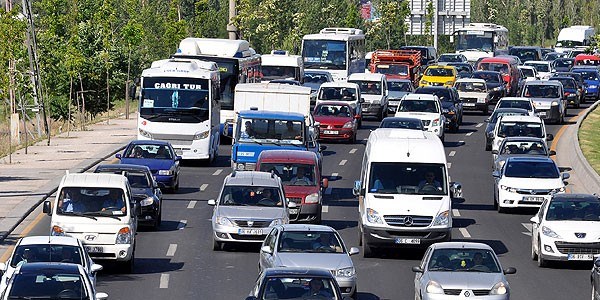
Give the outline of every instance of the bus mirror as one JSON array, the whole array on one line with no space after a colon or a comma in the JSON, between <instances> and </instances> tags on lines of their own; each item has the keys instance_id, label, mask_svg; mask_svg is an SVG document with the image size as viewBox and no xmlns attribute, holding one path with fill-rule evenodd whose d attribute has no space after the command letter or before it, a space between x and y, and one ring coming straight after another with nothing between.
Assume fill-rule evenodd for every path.
<instances>
[{"instance_id":1,"label":"bus mirror","mask_svg":"<svg viewBox=\"0 0 600 300\"><path fill-rule=\"evenodd\" d=\"M454 43L454 36L452 35L450 35L449 38L450 43Z\"/></svg>"}]
</instances>

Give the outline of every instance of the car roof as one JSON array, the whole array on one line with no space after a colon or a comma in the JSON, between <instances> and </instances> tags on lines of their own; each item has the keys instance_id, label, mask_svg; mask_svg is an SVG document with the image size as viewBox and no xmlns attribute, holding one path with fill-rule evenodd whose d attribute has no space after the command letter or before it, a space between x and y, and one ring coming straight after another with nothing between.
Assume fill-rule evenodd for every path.
<instances>
[{"instance_id":1,"label":"car roof","mask_svg":"<svg viewBox=\"0 0 600 300\"><path fill-rule=\"evenodd\" d=\"M263 119L281 119L283 118L287 120L294 121L304 121L304 115L299 113L291 112L270 111L260 110L244 110L239 112L240 117L259 117Z\"/></svg>"},{"instance_id":2,"label":"car roof","mask_svg":"<svg viewBox=\"0 0 600 300\"><path fill-rule=\"evenodd\" d=\"M359 89L358 84L350 82L344 81L334 81L332 82L325 82L321 84L321 88L328 87L339 87L352 88Z\"/></svg>"},{"instance_id":3,"label":"car roof","mask_svg":"<svg viewBox=\"0 0 600 300\"><path fill-rule=\"evenodd\" d=\"M379 81L386 77L385 76L384 74L376 73L353 73L348 77L348 81L353 80L375 81Z\"/></svg>"},{"instance_id":4,"label":"car roof","mask_svg":"<svg viewBox=\"0 0 600 300\"><path fill-rule=\"evenodd\" d=\"M288 276L293 277L314 277L329 278L333 278L330 271L325 269L317 268L290 267L279 267L275 268L268 268L263 271L266 277L284 277Z\"/></svg>"},{"instance_id":5,"label":"car roof","mask_svg":"<svg viewBox=\"0 0 600 300\"><path fill-rule=\"evenodd\" d=\"M542 156L516 156L512 157L507 158L507 164L509 160L515 162L550 162L554 164L554 162L551 158Z\"/></svg>"},{"instance_id":6,"label":"car roof","mask_svg":"<svg viewBox=\"0 0 600 300\"><path fill-rule=\"evenodd\" d=\"M546 85L563 86L561 85L563 84L558 81L539 80L533 80L525 83L525 85Z\"/></svg>"},{"instance_id":7,"label":"car roof","mask_svg":"<svg viewBox=\"0 0 600 300\"><path fill-rule=\"evenodd\" d=\"M484 73L488 74L501 75L501 73L497 71L478 70L473 72L473 75L478 74Z\"/></svg>"},{"instance_id":8,"label":"car roof","mask_svg":"<svg viewBox=\"0 0 600 300\"><path fill-rule=\"evenodd\" d=\"M134 140L130 142L130 145L170 145L170 143L165 141L155 140Z\"/></svg>"},{"instance_id":9,"label":"car roof","mask_svg":"<svg viewBox=\"0 0 600 300\"><path fill-rule=\"evenodd\" d=\"M60 245L79 246L78 239L73 237L67 236L27 236L22 238L21 238L18 244L21 245L34 245L43 244Z\"/></svg>"},{"instance_id":10,"label":"car roof","mask_svg":"<svg viewBox=\"0 0 600 300\"><path fill-rule=\"evenodd\" d=\"M256 171L236 171L226 177L225 181L225 185L253 186L264 186L279 187L279 178L272 173Z\"/></svg>"},{"instance_id":11,"label":"car roof","mask_svg":"<svg viewBox=\"0 0 600 300\"><path fill-rule=\"evenodd\" d=\"M113 188L123 188L128 182L126 177L122 175L117 174L97 173L77 173L73 174L68 174L63 177L61 181L61 186L72 187L90 187Z\"/></svg>"},{"instance_id":12,"label":"car roof","mask_svg":"<svg viewBox=\"0 0 600 300\"><path fill-rule=\"evenodd\" d=\"M298 150L263 150L259 156L259 160L261 163L265 161L271 162L275 161L286 162L292 162L310 164L315 164L317 157L315 153L310 151Z\"/></svg>"},{"instance_id":13,"label":"car roof","mask_svg":"<svg viewBox=\"0 0 600 300\"><path fill-rule=\"evenodd\" d=\"M56 273L67 274L81 274L81 266L76 264L70 263L44 262L33 262L29 263L21 264L17 272L21 274L23 273L38 274L46 274L53 270L55 274Z\"/></svg>"},{"instance_id":14,"label":"car roof","mask_svg":"<svg viewBox=\"0 0 600 300\"><path fill-rule=\"evenodd\" d=\"M521 141L536 142L534 141L544 142L545 140L546 139L535 137L530 137L518 136L514 136L512 137L508 137L504 138L503 142L517 141Z\"/></svg>"},{"instance_id":15,"label":"car roof","mask_svg":"<svg viewBox=\"0 0 600 300\"><path fill-rule=\"evenodd\" d=\"M352 101L347 102L341 101L333 101L327 100L325 101L321 101L314 107L319 107L323 105L334 105L343 106L347 106L351 107L350 103L352 103Z\"/></svg>"},{"instance_id":16,"label":"car roof","mask_svg":"<svg viewBox=\"0 0 600 300\"><path fill-rule=\"evenodd\" d=\"M485 83L485 81L484 79L476 78L462 78L455 81L458 83L464 82L479 83Z\"/></svg>"},{"instance_id":17,"label":"car roof","mask_svg":"<svg viewBox=\"0 0 600 300\"><path fill-rule=\"evenodd\" d=\"M531 102L531 100L530 98L522 97L504 97L499 100L500 101L524 101Z\"/></svg>"},{"instance_id":18,"label":"car roof","mask_svg":"<svg viewBox=\"0 0 600 300\"><path fill-rule=\"evenodd\" d=\"M122 164L102 164L104 165L99 165L96 169L96 171L100 170L121 171L131 171L146 172L150 172L150 171L149 167L144 165Z\"/></svg>"},{"instance_id":19,"label":"car roof","mask_svg":"<svg viewBox=\"0 0 600 300\"><path fill-rule=\"evenodd\" d=\"M584 65L576 65L571 68L572 73L574 69L575 70L580 70L593 71L597 71L598 73L598 66Z\"/></svg>"},{"instance_id":20,"label":"car roof","mask_svg":"<svg viewBox=\"0 0 600 300\"><path fill-rule=\"evenodd\" d=\"M332 232L336 232L336 230L329 226L324 225L306 224L283 224L285 225L280 225L280 228L284 231L307 231Z\"/></svg>"},{"instance_id":21,"label":"car roof","mask_svg":"<svg viewBox=\"0 0 600 300\"><path fill-rule=\"evenodd\" d=\"M493 251L493 249L488 245L483 243L471 242L440 242L432 245L432 248L437 249L449 249L462 248L473 249L471 248L480 249L484 249Z\"/></svg>"},{"instance_id":22,"label":"car roof","mask_svg":"<svg viewBox=\"0 0 600 300\"><path fill-rule=\"evenodd\" d=\"M414 94L408 94L404 96L403 97L401 100L421 100L434 101L438 101L438 97L436 95L428 94L416 94L412 93Z\"/></svg>"},{"instance_id":23,"label":"car roof","mask_svg":"<svg viewBox=\"0 0 600 300\"><path fill-rule=\"evenodd\" d=\"M509 116L503 116L502 118L502 122L523 122L538 123L542 123L542 121L540 117L536 116L528 116L530 115L524 116L516 116L513 115Z\"/></svg>"},{"instance_id":24,"label":"car roof","mask_svg":"<svg viewBox=\"0 0 600 300\"><path fill-rule=\"evenodd\" d=\"M389 121L412 121L420 123L422 122L421 120L417 118L403 117L386 117L380 122Z\"/></svg>"}]
</instances>

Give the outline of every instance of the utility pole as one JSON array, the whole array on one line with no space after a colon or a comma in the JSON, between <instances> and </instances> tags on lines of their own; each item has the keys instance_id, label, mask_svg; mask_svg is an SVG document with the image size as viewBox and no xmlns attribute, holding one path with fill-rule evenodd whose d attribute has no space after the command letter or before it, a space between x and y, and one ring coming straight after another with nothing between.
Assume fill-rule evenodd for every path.
<instances>
[{"instance_id":1,"label":"utility pole","mask_svg":"<svg viewBox=\"0 0 600 300\"><path fill-rule=\"evenodd\" d=\"M229 0L229 21L227 27L228 35L230 40L236 40L238 37L238 31L235 25L233 25L233 20L236 16L237 15L236 8L236 0Z\"/></svg>"},{"instance_id":2,"label":"utility pole","mask_svg":"<svg viewBox=\"0 0 600 300\"><path fill-rule=\"evenodd\" d=\"M433 23L433 32L434 36L433 41L433 46L436 50L437 52L438 46L438 1L440 0L432 0L434 1L434 5L433 10L434 8Z\"/></svg>"}]
</instances>

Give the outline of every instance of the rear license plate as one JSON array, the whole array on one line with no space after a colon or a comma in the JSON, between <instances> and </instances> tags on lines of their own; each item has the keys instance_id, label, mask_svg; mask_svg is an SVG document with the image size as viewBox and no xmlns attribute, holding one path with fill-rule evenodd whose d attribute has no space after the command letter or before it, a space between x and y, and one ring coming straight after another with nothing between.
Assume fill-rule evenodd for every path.
<instances>
[{"instance_id":1,"label":"rear license plate","mask_svg":"<svg viewBox=\"0 0 600 300\"><path fill-rule=\"evenodd\" d=\"M85 246L86 251L89 253L102 253L103 251L103 247L101 246Z\"/></svg>"},{"instance_id":2,"label":"rear license plate","mask_svg":"<svg viewBox=\"0 0 600 300\"><path fill-rule=\"evenodd\" d=\"M594 258L593 254L568 254L568 260L590 260L590 261L594 259Z\"/></svg>"},{"instance_id":3,"label":"rear license plate","mask_svg":"<svg viewBox=\"0 0 600 300\"><path fill-rule=\"evenodd\" d=\"M420 244L420 239L404 238L396 238L395 241L396 244Z\"/></svg>"},{"instance_id":4,"label":"rear license plate","mask_svg":"<svg viewBox=\"0 0 600 300\"><path fill-rule=\"evenodd\" d=\"M238 234L243 235L261 235L263 234L263 230L261 229L239 229L238 232Z\"/></svg>"},{"instance_id":5,"label":"rear license plate","mask_svg":"<svg viewBox=\"0 0 600 300\"><path fill-rule=\"evenodd\" d=\"M538 115L541 116L546 116L546 112L539 112Z\"/></svg>"},{"instance_id":6,"label":"rear license plate","mask_svg":"<svg viewBox=\"0 0 600 300\"><path fill-rule=\"evenodd\" d=\"M470 107L474 107L475 105L475 103L463 103L463 106Z\"/></svg>"},{"instance_id":7,"label":"rear license plate","mask_svg":"<svg viewBox=\"0 0 600 300\"><path fill-rule=\"evenodd\" d=\"M526 197L523 197L523 201L528 202L543 202L545 198L543 197L528 196L524 196Z\"/></svg>"},{"instance_id":8,"label":"rear license plate","mask_svg":"<svg viewBox=\"0 0 600 300\"><path fill-rule=\"evenodd\" d=\"M289 210L289 214L292 215L298 214L299 210L296 208L292 208L290 209Z\"/></svg>"},{"instance_id":9,"label":"rear license plate","mask_svg":"<svg viewBox=\"0 0 600 300\"><path fill-rule=\"evenodd\" d=\"M339 131L329 130L324 130L324 134L339 134Z\"/></svg>"}]
</instances>

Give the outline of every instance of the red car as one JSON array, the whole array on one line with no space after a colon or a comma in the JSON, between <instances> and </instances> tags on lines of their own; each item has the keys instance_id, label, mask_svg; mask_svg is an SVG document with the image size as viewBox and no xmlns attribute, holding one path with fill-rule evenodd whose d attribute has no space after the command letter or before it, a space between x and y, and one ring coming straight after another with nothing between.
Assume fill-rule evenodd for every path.
<instances>
[{"instance_id":1,"label":"red car","mask_svg":"<svg viewBox=\"0 0 600 300\"><path fill-rule=\"evenodd\" d=\"M358 129L358 121L360 117L348 103L328 101L319 103L315 108L313 115L316 122L320 123L319 128L319 140L341 140L348 141L352 143L356 142L356 136Z\"/></svg>"},{"instance_id":2,"label":"red car","mask_svg":"<svg viewBox=\"0 0 600 300\"><path fill-rule=\"evenodd\" d=\"M295 202L298 208L289 208L290 222L309 222L317 224L321 224L322 214L322 191L328 187L328 179L322 177L320 169L318 157L314 152L297 150L265 150L259 155L256 167L256 171L272 172L280 177L284 187L285 197L291 202Z\"/></svg>"}]
</instances>

